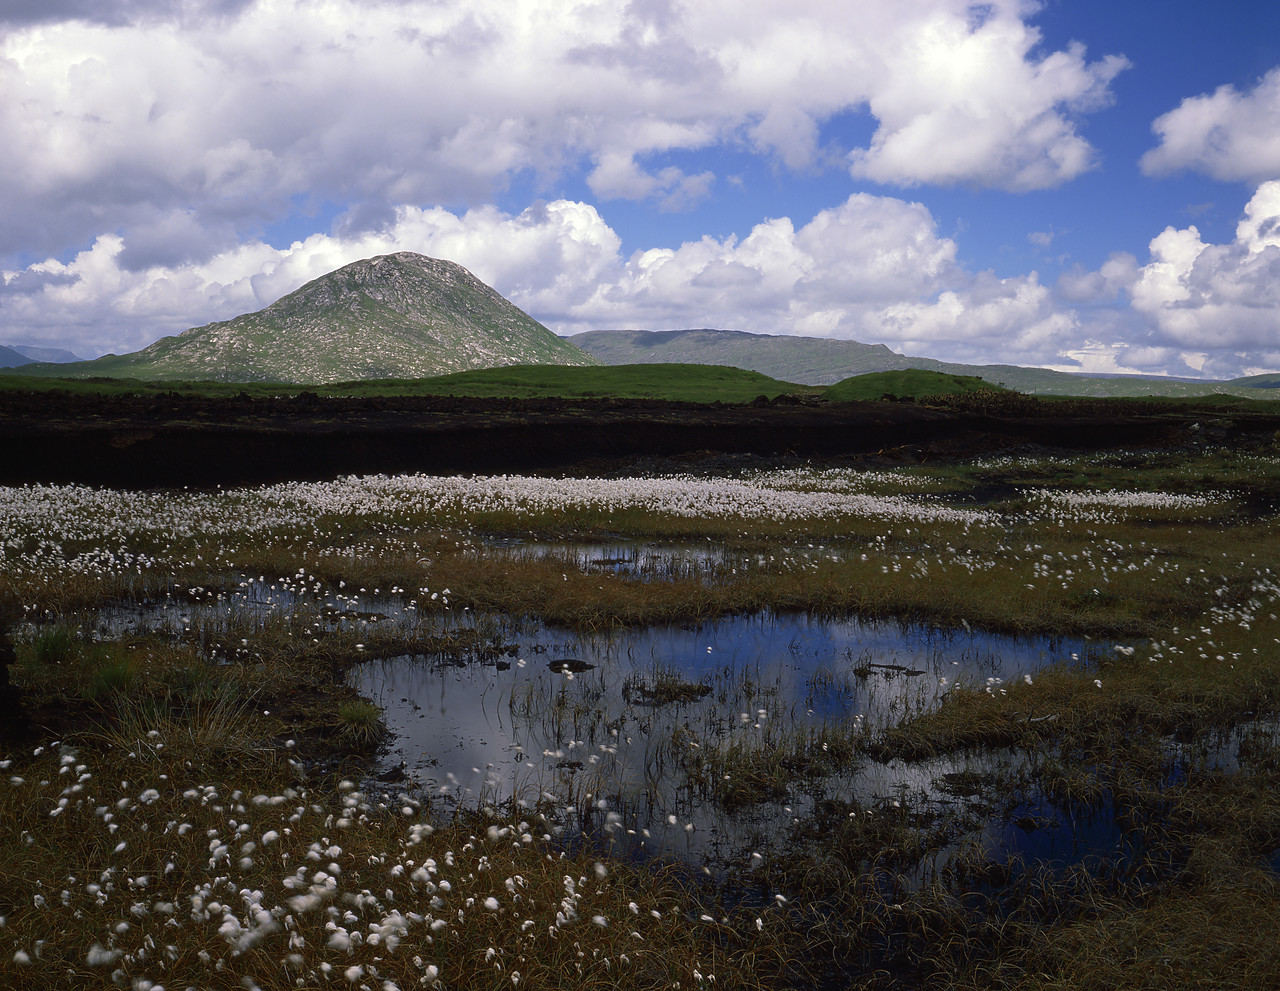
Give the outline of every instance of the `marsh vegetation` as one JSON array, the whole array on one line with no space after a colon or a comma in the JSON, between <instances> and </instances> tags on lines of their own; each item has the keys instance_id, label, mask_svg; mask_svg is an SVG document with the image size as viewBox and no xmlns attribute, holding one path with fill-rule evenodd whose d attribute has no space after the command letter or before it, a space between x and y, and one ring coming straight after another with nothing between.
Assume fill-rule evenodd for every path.
<instances>
[{"instance_id":1,"label":"marsh vegetation","mask_svg":"<svg viewBox=\"0 0 1280 991\"><path fill-rule=\"evenodd\" d=\"M212 491L128 491L57 485L0 489L0 592L27 729L15 726L5 747L0 797L0 983L15 987L802 987L1260 987L1280 982L1280 964L1263 947L1280 914L1275 865L1280 861L1280 540L1280 456L1202 447L1181 452L1014 458L876 471L814 467L720 474L605 478L379 476Z\"/></svg>"}]
</instances>

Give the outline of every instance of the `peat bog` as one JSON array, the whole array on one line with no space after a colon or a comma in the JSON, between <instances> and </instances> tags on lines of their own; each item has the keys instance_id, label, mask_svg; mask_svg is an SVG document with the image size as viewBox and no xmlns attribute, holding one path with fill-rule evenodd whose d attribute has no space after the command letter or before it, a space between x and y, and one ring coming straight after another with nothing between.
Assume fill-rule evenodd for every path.
<instances>
[{"instance_id":1,"label":"peat bog","mask_svg":"<svg viewBox=\"0 0 1280 991\"><path fill-rule=\"evenodd\" d=\"M327 480L232 478L220 488L107 488L49 482L0 488L0 589L10 664L0 803L0 983L10 987L445 988L578 987L1249 987L1280 982L1270 936L1280 914L1280 600L1280 456L1270 412L1162 404L1037 404L1027 413L960 396L949 405L666 407L660 416L709 424L687 447L578 446L574 470L559 474L402 474L398 462ZM802 418L829 414L829 439L862 416L864 433L837 459L763 442L742 452L716 418L774 417L772 428L803 437ZM149 425L105 405L75 443L101 444L120 434L201 431L198 403ZM355 435L385 414L436 430L443 410L357 410L355 400L330 417ZM584 412L567 403L546 418L612 420L607 402ZM934 432L888 445L874 432L916 423ZM52 414L28 436L77 432ZM650 425L659 412L630 405L621 418ZM1058 421L1057 445L1047 444L1036 419ZM230 432L276 431L271 415ZM508 415L537 422L537 409L509 403Z\"/></svg>"}]
</instances>

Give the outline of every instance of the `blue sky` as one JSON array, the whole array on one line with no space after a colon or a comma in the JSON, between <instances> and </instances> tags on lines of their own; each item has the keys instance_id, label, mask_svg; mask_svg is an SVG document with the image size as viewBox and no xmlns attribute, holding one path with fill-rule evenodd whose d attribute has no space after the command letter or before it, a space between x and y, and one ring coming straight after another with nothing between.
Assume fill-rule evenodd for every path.
<instances>
[{"instance_id":1,"label":"blue sky","mask_svg":"<svg viewBox=\"0 0 1280 991\"><path fill-rule=\"evenodd\" d=\"M556 2L543 0L2 0L0 21L0 342L68 347L85 356L134 350L164 335L259 308L328 270L369 255L407 249L458 261L555 330L705 327L850 338L944 359L1221 378L1280 369L1280 5L1266 3L908 0L834 4L812 0Z\"/></svg>"}]
</instances>

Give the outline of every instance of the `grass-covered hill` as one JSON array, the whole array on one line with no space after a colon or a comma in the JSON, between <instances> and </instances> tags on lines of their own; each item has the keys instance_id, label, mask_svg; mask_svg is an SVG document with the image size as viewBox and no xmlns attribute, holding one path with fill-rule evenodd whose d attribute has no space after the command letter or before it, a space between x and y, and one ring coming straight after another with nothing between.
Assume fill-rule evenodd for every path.
<instances>
[{"instance_id":1,"label":"grass-covered hill","mask_svg":"<svg viewBox=\"0 0 1280 991\"><path fill-rule=\"evenodd\" d=\"M943 395L991 387L981 380L917 371L878 373L854 377L829 387L808 386L780 380L756 372L735 368L694 364L640 364L619 366L585 367L550 365L516 365L468 371L427 378L358 380L309 386L281 382L155 381L103 377L71 379L0 374L0 389L58 389L81 393L129 395L179 393L216 397L295 395L306 390L321 396L363 397L374 396L463 396L493 398L611 398L698 402L747 403L764 396L771 400L783 395L840 401Z\"/></svg>"},{"instance_id":2,"label":"grass-covered hill","mask_svg":"<svg viewBox=\"0 0 1280 991\"><path fill-rule=\"evenodd\" d=\"M783 380L814 385L829 385L847 377L863 373L910 367L909 360L882 345L870 345L850 340L768 335L713 329L671 331L611 330L592 331L573 335L568 339L607 365L643 363L685 363L723 365L753 370Z\"/></svg>"},{"instance_id":3,"label":"grass-covered hill","mask_svg":"<svg viewBox=\"0 0 1280 991\"><path fill-rule=\"evenodd\" d=\"M587 397L641 398L673 401L746 403L762 395L772 398L784 394L821 396L823 389L781 381L756 372L729 367L682 364L639 364L608 367L562 367L521 365L464 372L415 382L399 383L351 383L333 388L355 396L399 385L407 392L434 395L529 398L542 397L582 398Z\"/></svg>"},{"instance_id":4,"label":"grass-covered hill","mask_svg":"<svg viewBox=\"0 0 1280 991\"><path fill-rule=\"evenodd\" d=\"M316 384L361 379L412 378L519 363L594 365L599 361L543 326L458 264L406 251L355 262L319 277L261 310L166 337L139 352L62 365L44 364L25 366L19 374L65 377L110 377L162 381L286 382Z\"/></svg>"},{"instance_id":5,"label":"grass-covered hill","mask_svg":"<svg viewBox=\"0 0 1280 991\"><path fill-rule=\"evenodd\" d=\"M976 376L963 376L913 369L869 373L850 377L826 388L822 394L831 401L873 400L885 397L918 399L930 396L960 394L985 390L1008 391Z\"/></svg>"},{"instance_id":6,"label":"grass-covered hill","mask_svg":"<svg viewBox=\"0 0 1280 991\"><path fill-rule=\"evenodd\" d=\"M0 373L0 392L57 391L105 396L160 397L171 394L212 398L246 396L250 398L285 397L308 393L323 397L347 398L451 396L502 399L591 398L737 404L789 396L808 402L876 401L883 399L927 401L929 397L969 397L965 402L987 396L996 406L984 401L982 408L1013 410L1008 401L1030 402L1028 398L973 376L912 369L856 375L827 387L796 384L739 368L679 363L583 367L558 365L512 365L423 378L355 380L314 385L281 382L149 381L126 378L59 378ZM1280 399L1276 389L1261 387L1247 390L1245 396L1182 397L1189 401L1238 407ZM1179 397L1136 397L1141 401Z\"/></svg>"},{"instance_id":7,"label":"grass-covered hill","mask_svg":"<svg viewBox=\"0 0 1280 991\"><path fill-rule=\"evenodd\" d=\"M882 345L870 345L852 340L749 333L716 329L660 331L614 330L585 332L568 339L606 364L677 362L732 365L796 383L831 385L851 377L871 373L913 369L950 375L979 377L990 386L999 386L1029 394L1093 397L1135 397L1140 396L1195 397L1218 393L1249 398L1267 398L1256 393L1280 385L1280 375L1264 375L1219 382L1132 375L1097 376L1013 365L970 365L902 355Z\"/></svg>"}]
</instances>

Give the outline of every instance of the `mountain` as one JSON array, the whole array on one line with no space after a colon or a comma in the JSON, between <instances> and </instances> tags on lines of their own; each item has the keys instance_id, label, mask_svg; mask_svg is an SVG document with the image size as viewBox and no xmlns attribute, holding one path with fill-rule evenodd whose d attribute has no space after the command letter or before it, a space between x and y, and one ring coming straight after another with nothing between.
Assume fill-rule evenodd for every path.
<instances>
[{"instance_id":1,"label":"mountain","mask_svg":"<svg viewBox=\"0 0 1280 991\"><path fill-rule=\"evenodd\" d=\"M33 362L45 362L60 363L77 362L85 360L66 349L26 345L10 345L11 349Z\"/></svg>"},{"instance_id":2,"label":"mountain","mask_svg":"<svg viewBox=\"0 0 1280 991\"><path fill-rule=\"evenodd\" d=\"M762 335L729 330L698 329L667 331L605 330L580 333L567 339L608 365L646 363L681 363L722 365L756 371L786 381L812 385L829 385L855 374L910 367L906 359L882 345L871 345L846 340Z\"/></svg>"},{"instance_id":3,"label":"mountain","mask_svg":"<svg viewBox=\"0 0 1280 991\"><path fill-rule=\"evenodd\" d=\"M780 335L761 335L729 330L696 329L664 331L614 330L589 331L566 338L608 365L661 362L731 365L787 381L812 385L830 385L849 377L874 372L917 369L962 376L973 376L1024 393L1085 396L1193 396L1220 393L1264 399L1276 376L1263 376L1226 382L1188 380L1132 375L1094 376L1012 365L971 365L901 355L882 345L870 345L856 341Z\"/></svg>"},{"instance_id":4,"label":"mountain","mask_svg":"<svg viewBox=\"0 0 1280 991\"><path fill-rule=\"evenodd\" d=\"M1259 389L1280 389L1280 373L1267 373L1231 380L1233 385Z\"/></svg>"},{"instance_id":5,"label":"mountain","mask_svg":"<svg viewBox=\"0 0 1280 991\"><path fill-rule=\"evenodd\" d=\"M513 364L596 365L595 359L538 323L458 264L405 251L354 262L316 279L258 311L161 339L140 352L72 364L24 369L22 373L78 377L103 376L157 380L279 381L314 384L377 378L415 378Z\"/></svg>"},{"instance_id":6,"label":"mountain","mask_svg":"<svg viewBox=\"0 0 1280 991\"><path fill-rule=\"evenodd\" d=\"M0 345L0 368L7 368L25 365L31 363L33 359L23 354L14 348L8 346Z\"/></svg>"}]
</instances>

